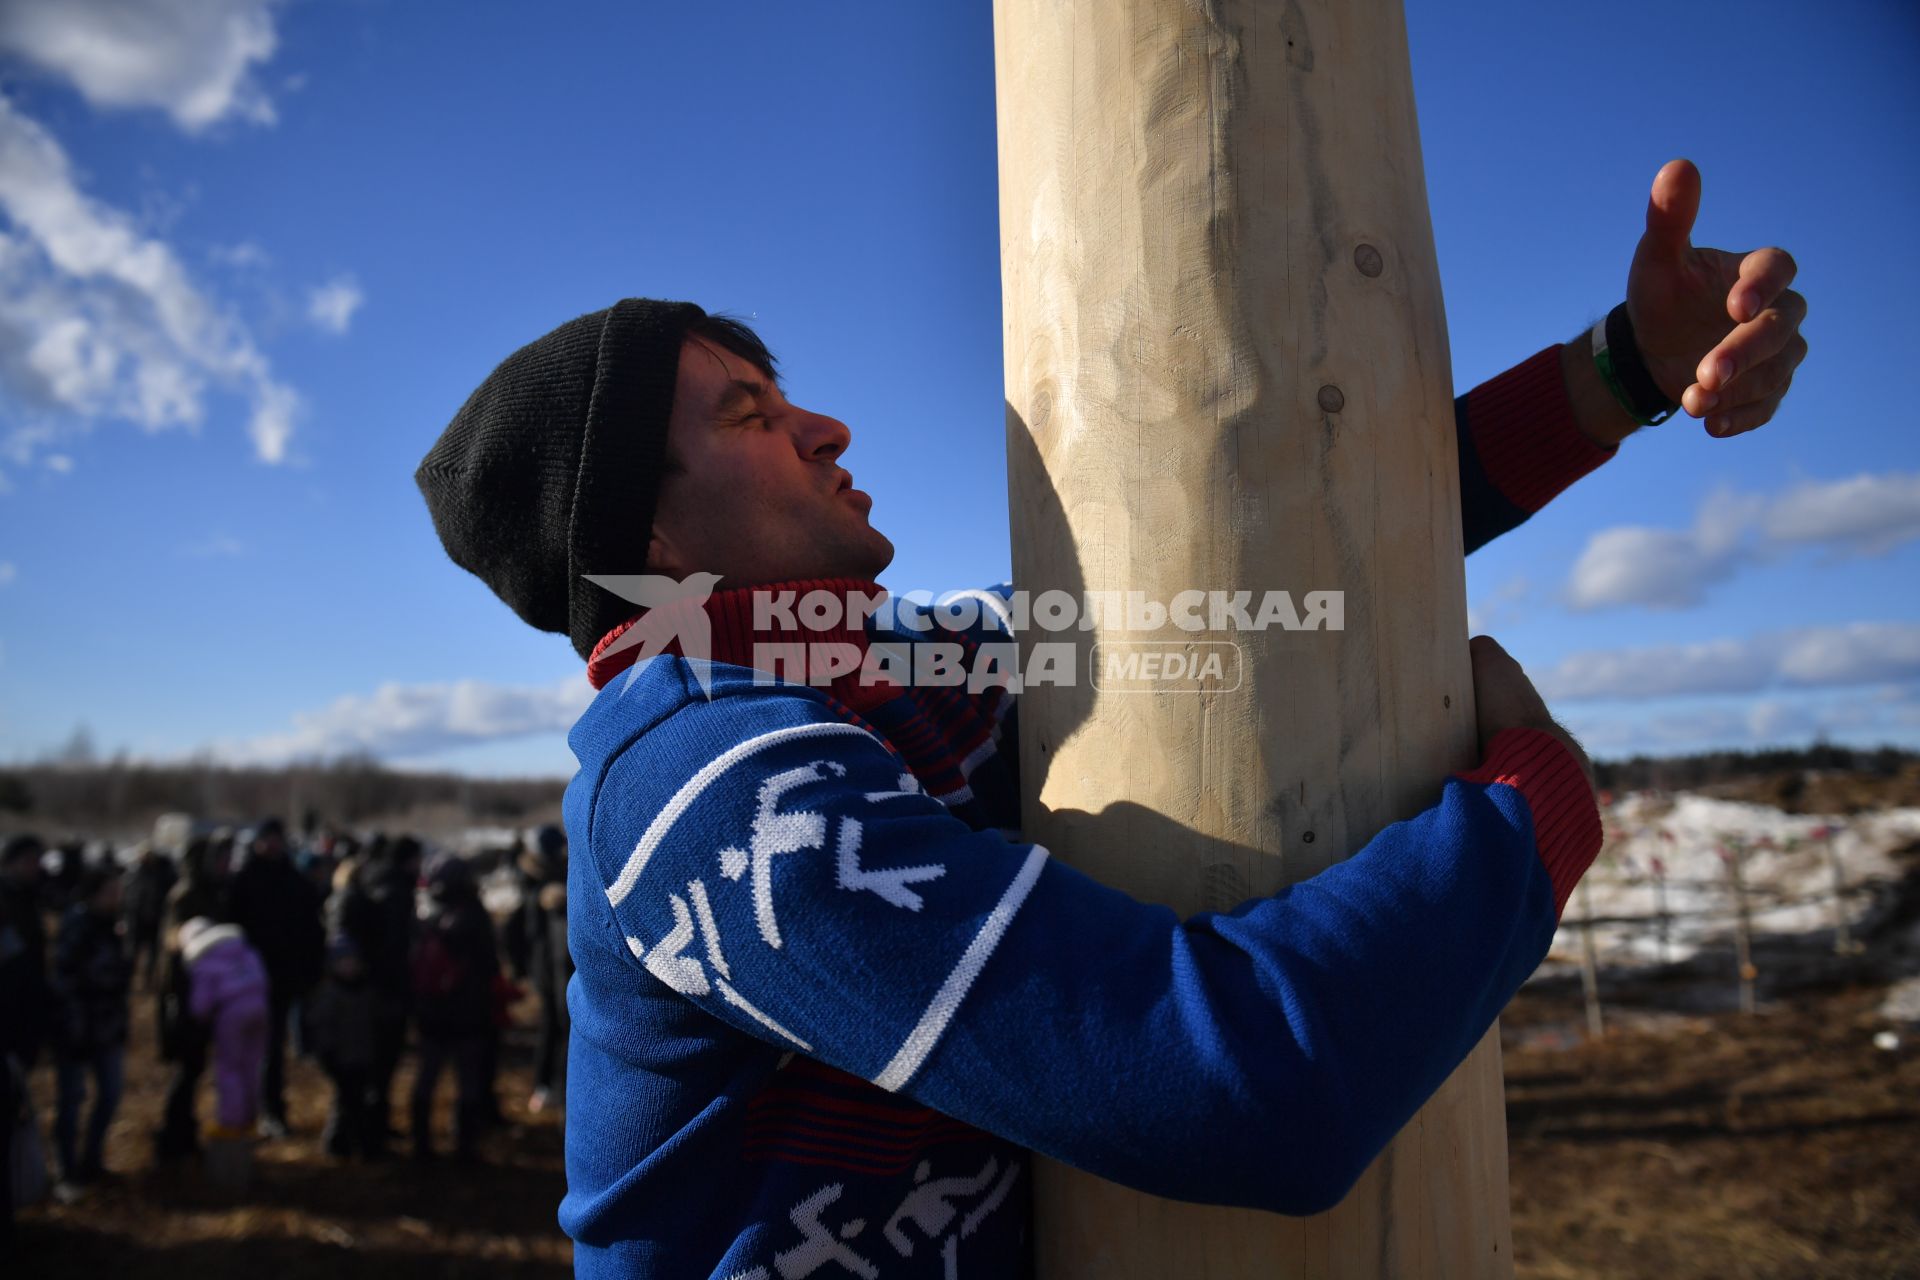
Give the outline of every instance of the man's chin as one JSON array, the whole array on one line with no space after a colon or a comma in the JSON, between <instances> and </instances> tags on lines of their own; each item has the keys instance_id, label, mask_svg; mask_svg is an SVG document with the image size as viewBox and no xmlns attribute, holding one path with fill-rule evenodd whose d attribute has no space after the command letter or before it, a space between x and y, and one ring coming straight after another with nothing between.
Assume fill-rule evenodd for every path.
<instances>
[{"instance_id":1,"label":"man's chin","mask_svg":"<svg viewBox=\"0 0 1920 1280\"><path fill-rule=\"evenodd\" d=\"M853 575L870 581L877 580L879 576L891 563L895 554L895 549L889 538L869 526L867 539L869 546L865 548L867 565L863 570Z\"/></svg>"}]
</instances>

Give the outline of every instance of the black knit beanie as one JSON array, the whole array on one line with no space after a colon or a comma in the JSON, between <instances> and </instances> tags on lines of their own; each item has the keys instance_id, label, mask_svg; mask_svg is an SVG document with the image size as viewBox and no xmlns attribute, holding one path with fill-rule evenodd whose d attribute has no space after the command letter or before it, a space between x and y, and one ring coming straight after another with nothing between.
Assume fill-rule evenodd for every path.
<instances>
[{"instance_id":1,"label":"black knit beanie","mask_svg":"<svg viewBox=\"0 0 1920 1280\"><path fill-rule=\"evenodd\" d=\"M636 606L585 580L584 574L635 574L644 572L682 342L705 312L691 303L630 299L570 321L507 357L475 391L426 455L415 475L443 546L454 561L479 577L529 625L568 635L584 659L606 633L636 612Z\"/></svg>"}]
</instances>

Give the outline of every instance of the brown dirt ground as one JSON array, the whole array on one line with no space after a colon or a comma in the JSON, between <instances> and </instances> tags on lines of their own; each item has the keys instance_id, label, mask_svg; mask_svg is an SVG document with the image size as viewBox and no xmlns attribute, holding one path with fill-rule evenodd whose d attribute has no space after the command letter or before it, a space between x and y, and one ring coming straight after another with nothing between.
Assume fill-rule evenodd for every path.
<instances>
[{"instance_id":1,"label":"brown dirt ground","mask_svg":"<svg viewBox=\"0 0 1920 1280\"><path fill-rule=\"evenodd\" d=\"M402 1156L375 1163L332 1161L319 1146L332 1088L316 1064L290 1058L288 1097L292 1139L257 1144L253 1183L243 1204L228 1203L193 1167L154 1168L150 1137L159 1122L167 1080L166 1067L155 1057L151 1000L136 993L125 1097L108 1143L106 1163L115 1173L73 1206L47 1204L20 1215L15 1262L0 1267L4 1277L190 1277L194 1280L296 1280L352 1274L356 1280L417 1280L424 1276L553 1279L571 1276L571 1246L554 1221L564 1184L560 1120L552 1113L528 1114L531 1000L520 1002L521 1023L510 1030L502 1052L499 1095L508 1126L487 1136L480 1163L458 1163L446 1155L424 1166ZM442 1149L450 1146L452 1070L440 1079L436 1127ZM43 1068L32 1079L44 1122L52 1118L52 1073ZM395 1118L402 1121L412 1078L411 1054L395 1081ZM211 1071L202 1082L200 1114L213 1114Z\"/></svg>"},{"instance_id":2,"label":"brown dirt ground","mask_svg":"<svg viewBox=\"0 0 1920 1280\"><path fill-rule=\"evenodd\" d=\"M1617 1026L1598 1042L1582 1043L1578 988L1527 989L1505 1020L1515 1258L1526 1280L1920 1276L1920 1036L1910 1031L1895 1053L1873 1047L1880 988L1838 986L1768 1002L1758 1015L1636 1013L1628 1001L1612 1011ZM490 1137L483 1164L333 1164L317 1149L328 1086L311 1063L292 1063L290 1101L295 1138L259 1146L255 1185L246 1204L225 1204L194 1171L155 1172L145 1136L157 1122L165 1076L153 1055L149 1001L138 999L127 1094L108 1152L118 1175L79 1204L26 1211L6 1277L191 1277L195 1280L294 1280L351 1273L359 1280L426 1276L563 1277L570 1269L570 1247L553 1223L562 1183L559 1123L524 1111L530 1033L516 1026L504 1052L500 1094L511 1125ZM51 1080L44 1069L34 1079L46 1116Z\"/></svg>"},{"instance_id":3,"label":"brown dirt ground","mask_svg":"<svg viewBox=\"0 0 1920 1280\"><path fill-rule=\"evenodd\" d=\"M1584 1024L1577 986L1556 995L1524 991L1503 1020L1516 1274L1536 1280L1641 1276L1675 1280L1920 1277L1920 1035L1908 1029L1897 1052L1874 1047L1882 987L1865 986L1796 994L1745 1016L1736 1011L1650 1017L1589 1042L1562 1029ZM1615 1009L1616 1021L1632 1023L1631 1009Z\"/></svg>"}]
</instances>

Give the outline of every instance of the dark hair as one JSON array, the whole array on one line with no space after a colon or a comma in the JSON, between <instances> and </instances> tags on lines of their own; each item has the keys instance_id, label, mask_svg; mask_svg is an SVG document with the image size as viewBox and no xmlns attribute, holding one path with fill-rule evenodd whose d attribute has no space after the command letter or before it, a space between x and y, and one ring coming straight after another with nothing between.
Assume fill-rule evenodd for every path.
<instances>
[{"instance_id":1,"label":"dark hair","mask_svg":"<svg viewBox=\"0 0 1920 1280\"><path fill-rule=\"evenodd\" d=\"M38 836L27 833L19 833L8 838L0 855L0 865L12 864L17 859L30 856L38 861L45 851L45 844Z\"/></svg>"},{"instance_id":2,"label":"dark hair","mask_svg":"<svg viewBox=\"0 0 1920 1280\"><path fill-rule=\"evenodd\" d=\"M386 858L393 866L401 866L407 863L422 861L424 857L424 847L420 840L411 835L404 834L392 839L388 844L385 851Z\"/></svg>"},{"instance_id":3,"label":"dark hair","mask_svg":"<svg viewBox=\"0 0 1920 1280\"><path fill-rule=\"evenodd\" d=\"M213 846L209 836L203 834L190 837L179 859L182 878L197 881L203 880L213 875L211 866Z\"/></svg>"},{"instance_id":4,"label":"dark hair","mask_svg":"<svg viewBox=\"0 0 1920 1280\"><path fill-rule=\"evenodd\" d=\"M778 383L777 360L759 335L742 320L722 313L711 313L687 325L687 334L705 339L728 352L750 362L767 378ZM662 480L685 472L685 463L674 451L670 438L666 443L662 458L661 475Z\"/></svg>"},{"instance_id":5,"label":"dark hair","mask_svg":"<svg viewBox=\"0 0 1920 1280\"><path fill-rule=\"evenodd\" d=\"M776 359L756 332L740 319L721 313L712 313L688 325L688 333L708 340L733 354L754 364L769 378L778 379Z\"/></svg>"},{"instance_id":6,"label":"dark hair","mask_svg":"<svg viewBox=\"0 0 1920 1280\"><path fill-rule=\"evenodd\" d=\"M120 877L116 868L99 864L93 864L84 868L75 883L73 901L89 903L109 884L117 881Z\"/></svg>"}]
</instances>

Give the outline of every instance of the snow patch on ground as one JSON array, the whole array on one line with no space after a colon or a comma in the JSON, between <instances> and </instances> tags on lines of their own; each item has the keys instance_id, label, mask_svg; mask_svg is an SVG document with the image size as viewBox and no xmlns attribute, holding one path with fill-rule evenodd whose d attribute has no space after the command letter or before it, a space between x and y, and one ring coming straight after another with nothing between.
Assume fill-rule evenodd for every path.
<instances>
[{"instance_id":1,"label":"snow patch on ground","mask_svg":"<svg viewBox=\"0 0 1920 1280\"><path fill-rule=\"evenodd\" d=\"M1920 837L1920 808L1893 809L1851 817L1785 814L1771 807L1694 795L1630 792L1602 810L1607 844L1568 906L1550 953L1549 966L1580 961L1582 922L1590 918L1601 966L1632 967L1684 961L1705 948L1731 949L1737 906L1728 862L1737 856L1755 936L1833 931L1843 917L1852 930L1872 900L1871 888L1900 878L1890 851Z\"/></svg>"}]
</instances>

